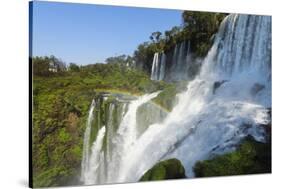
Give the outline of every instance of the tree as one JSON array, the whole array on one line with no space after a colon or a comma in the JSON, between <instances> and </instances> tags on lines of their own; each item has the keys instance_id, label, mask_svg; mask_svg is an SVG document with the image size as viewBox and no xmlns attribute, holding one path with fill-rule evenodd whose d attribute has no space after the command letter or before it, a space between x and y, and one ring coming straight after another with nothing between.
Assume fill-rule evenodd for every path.
<instances>
[{"instance_id":1,"label":"tree","mask_svg":"<svg viewBox=\"0 0 281 189\"><path fill-rule=\"evenodd\" d=\"M158 31L154 32L153 32L150 37L150 40L154 43L158 43L161 37L162 33Z\"/></svg>"},{"instance_id":2,"label":"tree","mask_svg":"<svg viewBox=\"0 0 281 189\"><path fill-rule=\"evenodd\" d=\"M66 66L64 62L58 59L54 56L53 55L49 57L48 56L42 57L33 57L32 60L33 75L44 76L48 76L55 73L58 73L66 71Z\"/></svg>"},{"instance_id":3,"label":"tree","mask_svg":"<svg viewBox=\"0 0 281 189\"><path fill-rule=\"evenodd\" d=\"M34 75L43 76L48 76L50 74L49 67L49 58L47 57L35 57L33 58L32 59L32 65L33 73Z\"/></svg>"},{"instance_id":4,"label":"tree","mask_svg":"<svg viewBox=\"0 0 281 189\"><path fill-rule=\"evenodd\" d=\"M184 11L182 14L183 23L184 27L183 31L191 43L191 47L198 57L199 56L205 56L211 45L210 39L217 31L219 27L221 22L223 19L227 14L219 13L198 12L192 11Z\"/></svg>"},{"instance_id":5,"label":"tree","mask_svg":"<svg viewBox=\"0 0 281 189\"><path fill-rule=\"evenodd\" d=\"M108 64L126 64L126 60L127 56L125 55L118 55L120 56L110 57L105 60L105 62Z\"/></svg>"},{"instance_id":6,"label":"tree","mask_svg":"<svg viewBox=\"0 0 281 189\"><path fill-rule=\"evenodd\" d=\"M80 67L76 64L74 63L70 63L69 66L69 70L72 71L76 72L80 71Z\"/></svg>"},{"instance_id":7,"label":"tree","mask_svg":"<svg viewBox=\"0 0 281 189\"><path fill-rule=\"evenodd\" d=\"M61 60L52 55L51 55L49 59L50 59L50 61L49 66L56 70L55 72L61 72L66 71L66 64Z\"/></svg>"}]
</instances>

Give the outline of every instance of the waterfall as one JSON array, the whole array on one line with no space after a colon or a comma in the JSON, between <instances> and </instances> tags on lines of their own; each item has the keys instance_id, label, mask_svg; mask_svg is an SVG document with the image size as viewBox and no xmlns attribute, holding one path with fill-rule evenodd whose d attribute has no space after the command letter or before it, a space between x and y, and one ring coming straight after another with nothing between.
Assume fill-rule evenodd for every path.
<instances>
[{"instance_id":1,"label":"waterfall","mask_svg":"<svg viewBox=\"0 0 281 189\"><path fill-rule=\"evenodd\" d=\"M222 23L216 40L212 50L211 49L210 53L216 53L212 56L209 56L209 62L208 66L205 66L205 70L214 72L216 70L220 71L225 77L238 74L241 72L247 72L251 69L251 73L256 72L258 73L263 72L267 74L271 74L271 18L264 16L231 15L230 15ZM207 72L201 72L204 74Z\"/></svg>"},{"instance_id":2,"label":"waterfall","mask_svg":"<svg viewBox=\"0 0 281 189\"><path fill-rule=\"evenodd\" d=\"M105 126L103 126L98 132L98 134L96 140L93 144L91 149L91 153L89 157L89 161L84 175L85 175L84 180L83 180L85 184L91 184L104 181L103 180L104 175L103 171L104 167L104 152L102 151L103 141L105 133ZM97 174L92 174L95 173Z\"/></svg>"},{"instance_id":3,"label":"waterfall","mask_svg":"<svg viewBox=\"0 0 281 189\"><path fill-rule=\"evenodd\" d=\"M115 104L110 104L108 110L108 116L106 126L101 127L98 132L97 136L91 147L91 152L89 143L90 139L91 125L94 116L93 112L95 105L94 100L90 109L84 137L84 144L82 165L81 180L84 184L111 183L115 182L120 174L122 174L123 170L126 166L126 162L123 158L128 152L134 150L134 142L138 139L137 118L137 111L139 107L148 102L152 99L156 97L160 92L155 92L155 93L143 95L135 100L131 101L127 108L127 104L122 104L121 109L122 109L119 117L121 117L120 123L116 132L114 132L114 113L117 107ZM104 139L106 135L106 147L103 147Z\"/></svg>"},{"instance_id":4,"label":"waterfall","mask_svg":"<svg viewBox=\"0 0 281 189\"><path fill-rule=\"evenodd\" d=\"M165 75L166 61L166 56L164 52L162 53L161 54L161 61L160 68L160 72L158 80L164 80Z\"/></svg>"},{"instance_id":5,"label":"waterfall","mask_svg":"<svg viewBox=\"0 0 281 189\"><path fill-rule=\"evenodd\" d=\"M175 45L172 55L172 59L171 61L172 65L168 69L166 66L167 58L165 53L164 52L158 53L158 52L154 54L154 56L152 64L151 76L151 80L165 80L172 81L185 80L189 80L190 78L188 71L189 65L189 64L193 63L191 56L190 45L190 41L184 42L186 41L184 41L180 43ZM166 77L166 76L166 71L168 75L168 77Z\"/></svg>"},{"instance_id":6,"label":"waterfall","mask_svg":"<svg viewBox=\"0 0 281 189\"><path fill-rule=\"evenodd\" d=\"M224 60L229 60L229 57L244 56L243 53L235 54L239 51L227 51L230 45L234 49L247 44L248 42L239 38L245 38L245 35L263 41L261 38L270 36L271 18L269 17L240 15L230 15L223 22L214 45L203 62L203 70L194 80L189 83L187 91L180 93L178 103L162 124L154 124L149 127L135 143L135 149L126 155L126 170L119 179L118 182L137 181L142 175L147 170L160 160L174 157L180 159L184 165L187 176L193 176L192 167L199 160L203 160L208 158L215 154L225 153L234 149L236 144L243 138L249 134L259 141L263 141L264 130L260 125L265 124L269 121L267 107L271 107L271 82L268 78L268 74L264 74L263 66L268 67L269 62L265 63L262 61L267 61L270 54L265 52L270 52L269 45L262 44L259 40L253 40L252 52L255 53L263 52L268 55L263 57L259 62L254 62L258 65L246 66L243 67L243 72L228 72L221 74L227 68L220 66L228 63L231 68L236 66L230 62L222 62L220 56L225 56ZM230 31L236 32L241 31L244 19L256 20L256 24L252 24L249 20L246 25L247 31L242 35L237 35L235 40L231 42L225 39ZM248 27L255 27L256 34L263 36L250 35L247 33L254 29ZM257 90L253 93L253 90L257 84L265 88ZM259 54L252 54L250 58L254 58ZM229 29L224 25L232 25ZM234 23L233 17L236 17L236 23ZM261 49L254 50L257 46ZM238 44L236 40L241 41Z\"/></svg>"},{"instance_id":7,"label":"waterfall","mask_svg":"<svg viewBox=\"0 0 281 189\"><path fill-rule=\"evenodd\" d=\"M136 100L130 103L128 110L123 119L118 129L117 134L117 135L121 137L117 137L116 139L118 142L118 144L121 144L119 149L118 151L122 153L122 151L127 150L129 149L136 139L137 135L137 124L136 120L137 114L136 116L137 110L142 104L143 104L156 97L159 93L160 92L156 92L151 94L142 96Z\"/></svg>"},{"instance_id":8,"label":"waterfall","mask_svg":"<svg viewBox=\"0 0 281 189\"><path fill-rule=\"evenodd\" d=\"M159 53L155 53L154 56L152 66L151 76L151 80L158 80L159 63L159 59L158 56L159 58Z\"/></svg>"},{"instance_id":9,"label":"waterfall","mask_svg":"<svg viewBox=\"0 0 281 189\"><path fill-rule=\"evenodd\" d=\"M154 56L152 66L151 76L151 80L163 80L165 76L166 60L166 56L164 52L158 53L158 52L154 54Z\"/></svg>"},{"instance_id":10,"label":"waterfall","mask_svg":"<svg viewBox=\"0 0 281 189\"><path fill-rule=\"evenodd\" d=\"M191 51L190 46L190 41L188 39L187 46L187 53L188 55Z\"/></svg>"},{"instance_id":11,"label":"waterfall","mask_svg":"<svg viewBox=\"0 0 281 189\"><path fill-rule=\"evenodd\" d=\"M185 58L184 59L185 55L185 42L181 42L180 45L179 52L177 60L176 64L175 62L176 67L176 71L179 72L180 72L183 66Z\"/></svg>"},{"instance_id":12,"label":"waterfall","mask_svg":"<svg viewBox=\"0 0 281 189\"><path fill-rule=\"evenodd\" d=\"M84 181L85 181L87 176L86 173L88 172L89 164L89 146L90 140L91 126L93 119L94 109L96 104L94 99L91 104L87 121L86 129L84 134L83 149L83 154L81 168L82 168L81 175L81 180Z\"/></svg>"},{"instance_id":13,"label":"waterfall","mask_svg":"<svg viewBox=\"0 0 281 189\"><path fill-rule=\"evenodd\" d=\"M238 15L233 14L226 17L222 23L216 36L214 43L203 62L201 71L188 85L186 90L178 95L178 103L163 121L154 123L147 127L142 133L138 134L136 122L137 116L137 109L142 105L158 95L158 92L143 96L131 102L123 116L116 133L111 140L113 144L111 161L104 169L107 176L92 183L109 183L132 182L138 181L145 172L158 162L165 159L176 158L183 162L188 178L193 176L192 168L197 161L207 159L217 154L221 154L234 150L241 140L249 134L259 141L264 142L264 130L262 126L269 122L268 109L271 105L271 17L263 16ZM159 70L159 61L158 54L155 54L153 63L152 74L158 73L154 70ZM176 63L180 59L181 47L175 46L173 59ZM104 156L101 152L101 158L97 158L92 165L102 165L100 162ZM83 148L87 147L85 143L87 128L86 128ZM83 161L88 161L84 156L83 152ZM155 74L152 79L158 79ZM101 174L96 171L94 175Z\"/></svg>"},{"instance_id":14,"label":"waterfall","mask_svg":"<svg viewBox=\"0 0 281 189\"><path fill-rule=\"evenodd\" d=\"M192 59L192 54L190 48L190 41L184 41L179 44L181 45L174 47L179 49L177 52L179 52L172 55L176 57L176 58L172 59L174 60L172 63L172 67L170 71L171 72L170 79L170 80L174 81L185 80L190 80L190 74L188 69L189 69L190 64L194 64L197 63L193 60Z\"/></svg>"},{"instance_id":15,"label":"waterfall","mask_svg":"<svg viewBox=\"0 0 281 189\"><path fill-rule=\"evenodd\" d=\"M116 147L114 151L116 153L118 153L118 159L115 159L114 163L118 168L118 172L115 172L115 179L122 175L126 166L127 162L124 158L127 153L134 150L135 147L134 144L137 139L137 119L136 121L137 113L137 109L142 105L154 98L160 93L156 92L151 94L142 96L140 97L136 100L130 103L127 113L125 114L117 132L117 136L112 140L116 143ZM108 182L113 182L116 180L112 180ZM112 170L107 170L110 171Z\"/></svg>"},{"instance_id":16,"label":"waterfall","mask_svg":"<svg viewBox=\"0 0 281 189\"><path fill-rule=\"evenodd\" d=\"M110 142L110 146L111 146L108 150L108 156L106 157L107 163L107 167L105 171L106 173L106 178L100 183L107 183L110 181L115 179L116 177L116 173L118 172L119 168L120 156L121 156L117 148L120 148L119 142L117 138L119 137L117 133L113 132L115 133L109 134L111 133L107 133L107 137ZM128 106L129 105L125 104L121 106L121 112L119 116L122 120L124 116L125 116L127 111L128 111ZM121 124L122 121L121 119L119 124ZM110 118L114 116L110 115ZM91 173L94 174L96 173ZM110 128L110 125L109 126Z\"/></svg>"},{"instance_id":17,"label":"waterfall","mask_svg":"<svg viewBox=\"0 0 281 189\"><path fill-rule=\"evenodd\" d=\"M177 65L178 57L178 44L176 44L174 48L173 56L172 61L174 67L176 67L174 65Z\"/></svg>"}]
</instances>

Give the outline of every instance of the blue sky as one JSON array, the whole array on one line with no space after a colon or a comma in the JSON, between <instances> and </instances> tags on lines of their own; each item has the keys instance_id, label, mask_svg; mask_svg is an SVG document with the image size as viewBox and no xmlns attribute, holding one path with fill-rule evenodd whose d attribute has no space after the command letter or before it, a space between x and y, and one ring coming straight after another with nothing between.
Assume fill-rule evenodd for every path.
<instances>
[{"instance_id":1,"label":"blue sky","mask_svg":"<svg viewBox=\"0 0 281 189\"><path fill-rule=\"evenodd\" d=\"M42 2L38 1L33 4L33 56L37 56L54 55L67 63L72 62L79 64L87 64L99 62L103 62L107 57L125 54L131 55L140 43L148 41L151 33L155 31L164 31L170 29L174 26L179 26L181 23L181 11L174 10L124 7L109 6L85 4Z\"/></svg>"}]
</instances>

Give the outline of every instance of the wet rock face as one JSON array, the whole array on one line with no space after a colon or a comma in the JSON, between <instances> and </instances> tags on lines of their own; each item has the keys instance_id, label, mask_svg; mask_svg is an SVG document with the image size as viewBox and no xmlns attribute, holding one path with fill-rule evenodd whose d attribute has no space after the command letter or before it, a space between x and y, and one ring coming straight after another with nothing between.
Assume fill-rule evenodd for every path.
<instances>
[{"instance_id":1,"label":"wet rock face","mask_svg":"<svg viewBox=\"0 0 281 189\"><path fill-rule=\"evenodd\" d=\"M185 174L185 170L183 166L179 160L174 158L172 159L170 159L163 161L160 162L155 165L144 174L140 179L140 181L150 181L157 180L176 179L187 178Z\"/></svg>"},{"instance_id":2,"label":"wet rock face","mask_svg":"<svg viewBox=\"0 0 281 189\"><path fill-rule=\"evenodd\" d=\"M261 84L257 83L255 83L251 89L251 91L250 91L253 96L255 95L265 88L265 86Z\"/></svg>"},{"instance_id":3,"label":"wet rock face","mask_svg":"<svg viewBox=\"0 0 281 189\"><path fill-rule=\"evenodd\" d=\"M226 80L221 80L223 81L218 81L214 82L213 89L213 94L215 94L216 90L223 84L228 81Z\"/></svg>"}]
</instances>

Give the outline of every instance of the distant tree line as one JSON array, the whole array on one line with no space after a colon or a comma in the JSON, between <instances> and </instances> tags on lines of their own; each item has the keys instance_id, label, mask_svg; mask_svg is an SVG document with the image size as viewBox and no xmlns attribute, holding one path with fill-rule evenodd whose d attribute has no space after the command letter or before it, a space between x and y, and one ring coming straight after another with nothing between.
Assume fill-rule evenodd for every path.
<instances>
[{"instance_id":1,"label":"distant tree line","mask_svg":"<svg viewBox=\"0 0 281 189\"><path fill-rule=\"evenodd\" d=\"M133 68L134 66L134 62L133 57L125 55L121 55L113 57L110 57L105 60L105 63L98 63L85 65L78 65L75 63L70 63L67 65L66 63L52 55L53 56L47 56L41 57L37 56L32 58L32 62L33 74L37 76L42 76L46 77L50 76L59 75L71 72L78 72L82 71L84 72L93 71L93 68L98 69L103 67L101 66L93 66L96 65L102 65L106 63L107 64L111 65L114 67L119 67L120 69Z\"/></svg>"},{"instance_id":2,"label":"distant tree line","mask_svg":"<svg viewBox=\"0 0 281 189\"><path fill-rule=\"evenodd\" d=\"M106 63L109 64L117 64L121 66L132 67L134 66L134 62L133 57L126 55L119 55L121 56L110 57L105 60Z\"/></svg>"}]
</instances>

